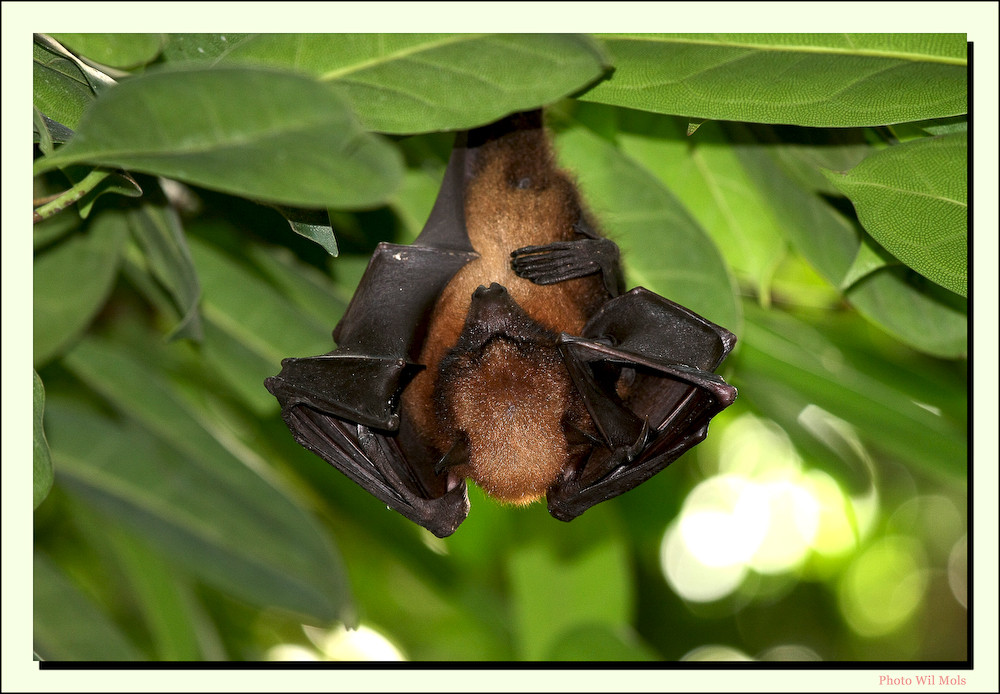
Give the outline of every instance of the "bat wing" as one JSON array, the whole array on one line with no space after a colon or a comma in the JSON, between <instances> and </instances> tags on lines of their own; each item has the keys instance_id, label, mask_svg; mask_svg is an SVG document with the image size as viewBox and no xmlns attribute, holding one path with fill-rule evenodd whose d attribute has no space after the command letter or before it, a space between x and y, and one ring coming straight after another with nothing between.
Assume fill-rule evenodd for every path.
<instances>
[{"instance_id":1,"label":"bat wing","mask_svg":"<svg viewBox=\"0 0 1000 694\"><path fill-rule=\"evenodd\" d=\"M433 470L433 461L404 455L399 447L397 438L308 406L296 406L283 409L283 416L298 443L328 462L389 507L441 537L451 535L468 514L469 506L465 482L450 489L444 488L444 478L431 477L426 473Z\"/></svg>"},{"instance_id":2,"label":"bat wing","mask_svg":"<svg viewBox=\"0 0 1000 694\"><path fill-rule=\"evenodd\" d=\"M736 390L713 372L735 345L736 336L693 312L641 287L609 301L591 318L580 337L562 335L560 347L570 373L602 439L588 458L549 490L548 499L550 513L563 521L572 519L594 505L628 491L656 474L705 437L710 419L730 405L736 398Z\"/></svg>"},{"instance_id":3,"label":"bat wing","mask_svg":"<svg viewBox=\"0 0 1000 694\"><path fill-rule=\"evenodd\" d=\"M442 186L425 227L413 245L379 244L345 313L333 333L338 348L321 356L283 359L281 372L264 383L280 403L284 420L298 442L338 469L387 505L440 536L451 534L469 511L464 482L449 489L446 475L435 476L434 463L413 437L396 437L401 425L399 399L403 389L422 367L415 362L425 336L424 327L438 297L457 270L476 256L469 243L464 220L464 192L473 158L461 137L451 155Z\"/></svg>"}]
</instances>

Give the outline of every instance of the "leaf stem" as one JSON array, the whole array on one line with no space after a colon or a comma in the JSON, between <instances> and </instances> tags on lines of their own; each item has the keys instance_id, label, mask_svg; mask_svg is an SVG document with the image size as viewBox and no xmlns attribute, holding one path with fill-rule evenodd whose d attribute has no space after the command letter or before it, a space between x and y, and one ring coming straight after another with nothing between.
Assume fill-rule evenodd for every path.
<instances>
[{"instance_id":1,"label":"leaf stem","mask_svg":"<svg viewBox=\"0 0 1000 694\"><path fill-rule=\"evenodd\" d=\"M95 188L102 181L112 173L107 170L95 169L85 176L82 180L66 191L58 195L49 202L33 210L33 223L38 223L55 215L80 200Z\"/></svg>"}]
</instances>

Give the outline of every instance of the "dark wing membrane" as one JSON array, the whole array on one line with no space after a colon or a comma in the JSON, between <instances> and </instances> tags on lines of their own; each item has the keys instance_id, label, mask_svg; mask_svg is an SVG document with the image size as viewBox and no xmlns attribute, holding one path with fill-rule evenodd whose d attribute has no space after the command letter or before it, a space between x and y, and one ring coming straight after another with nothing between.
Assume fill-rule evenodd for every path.
<instances>
[{"instance_id":1,"label":"dark wing membrane","mask_svg":"<svg viewBox=\"0 0 1000 694\"><path fill-rule=\"evenodd\" d=\"M470 246L464 220L464 195L472 154L465 148L463 136L454 150L432 213L414 246L379 243L345 314L332 333L338 348L322 356L284 359L281 372L264 383L281 405L284 420L299 443L325 460L393 509L442 537L452 533L469 511L464 481L448 489L448 475L434 475L434 463L412 436L400 439L396 432L401 428L399 397L421 365L415 363L424 340L427 320L442 290L461 267L477 256Z\"/></svg>"},{"instance_id":2,"label":"dark wing membrane","mask_svg":"<svg viewBox=\"0 0 1000 694\"><path fill-rule=\"evenodd\" d=\"M391 508L440 537L451 535L468 514L469 504L465 482L461 483L449 490L445 488L446 478L440 477L435 488L428 488L427 479L419 479L412 469L423 461L413 461L403 456L394 437L384 435L365 426L321 413L307 406L294 406L282 413L297 442L328 462ZM433 462L426 462L425 467L432 468Z\"/></svg>"},{"instance_id":3,"label":"dark wing membrane","mask_svg":"<svg viewBox=\"0 0 1000 694\"><path fill-rule=\"evenodd\" d=\"M265 381L265 386L278 399L284 412L298 406L304 406L360 424L387 431L394 431L399 427L398 394L421 367L401 359L350 355L336 350L328 354L312 357L283 359L281 373Z\"/></svg>"},{"instance_id":4,"label":"dark wing membrane","mask_svg":"<svg viewBox=\"0 0 1000 694\"><path fill-rule=\"evenodd\" d=\"M653 476L705 437L710 419L734 402L737 390L713 372L736 344L733 334L683 307L640 287L607 303L586 325L583 337L562 336L560 345L572 378L605 445L595 445L590 457L549 490L549 510L555 517L568 521L594 505L629 490Z\"/></svg>"},{"instance_id":5,"label":"dark wing membrane","mask_svg":"<svg viewBox=\"0 0 1000 694\"><path fill-rule=\"evenodd\" d=\"M423 327L440 294L457 271L475 257L476 253L424 246L414 246L380 243L376 249L344 315L333 332L338 354L378 358L415 360L423 340Z\"/></svg>"}]
</instances>

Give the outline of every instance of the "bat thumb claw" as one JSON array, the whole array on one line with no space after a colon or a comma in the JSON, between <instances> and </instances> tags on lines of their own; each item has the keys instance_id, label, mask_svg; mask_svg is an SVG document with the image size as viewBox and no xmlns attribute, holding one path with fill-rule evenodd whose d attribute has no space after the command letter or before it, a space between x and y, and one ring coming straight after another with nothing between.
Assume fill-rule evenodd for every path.
<instances>
[{"instance_id":1,"label":"bat thumb claw","mask_svg":"<svg viewBox=\"0 0 1000 694\"><path fill-rule=\"evenodd\" d=\"M444 456L435 464L434 469L435 474L440 475L463 463L467 462L469 454L468 449L468 445L464 437L460 437Z\"/></svg>"},{"instance_id":2,"label":"bat thumb claw","mask_svg":"<svg viewBox=\"0 0 1000 694\"><path fill-rule=\"evenodd\" d=\"M625 448L625 455L628 462L630 462L637 458L647 447L651 436L651 429L648 417L643 419L643 424L639 434L635 442L631 445Z\"/></svg>"}]
</instances>

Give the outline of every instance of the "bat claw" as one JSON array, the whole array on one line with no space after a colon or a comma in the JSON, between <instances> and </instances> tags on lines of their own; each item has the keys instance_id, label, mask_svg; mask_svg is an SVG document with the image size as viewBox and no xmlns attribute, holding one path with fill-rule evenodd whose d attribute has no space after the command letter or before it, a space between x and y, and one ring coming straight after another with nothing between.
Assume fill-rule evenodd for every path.
<instances>
[{"instance_id":1,"label":"bat claw","mask_svg":"<svg viewBox=\"0 0 1000 694\"><path fill-rule=\"evenodd\" d=\"M469 453L468 448L468 444L464 437L460 437L449 450L435 465L433 469L436 475L440 475L450 471L454 468L468 461Z\"/></svg>"},{"instance_id":2,"label":"bat claw","mask_svg":"<svg viewBox=\"0 0 1000 694\"><path fill-rule=\"evenodd\" d=\"M638 458L647 447L650 439L651 428L649 424L648 418L644 418L642 428L635 442L631 445L623 449L625 454L626 462L630 463L634 460Z\"/></svg>"}]
</instances>

